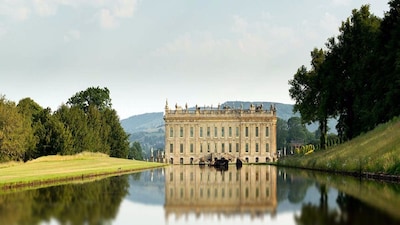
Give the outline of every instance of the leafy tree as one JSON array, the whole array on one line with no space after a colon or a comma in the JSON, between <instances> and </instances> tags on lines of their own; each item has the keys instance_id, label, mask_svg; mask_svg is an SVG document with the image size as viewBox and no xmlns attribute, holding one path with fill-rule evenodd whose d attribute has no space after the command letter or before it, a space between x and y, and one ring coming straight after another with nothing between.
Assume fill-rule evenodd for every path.
<instances>
[{"instance_id":1,"label":"leafy tree","mask_svg":"<svg viewBox=\"0 0 400 225\"><path fill-rule=\"evenodd\" d=\"M68 104L72 106L76 106L81 109L86 113L89 109L89 106L92 106L100 110L110 109L112 104L111 103L110 92L108 88L106 87L102 88L96 87L90 87L85 90L86 91L81 91L77 93L68 100L67 103Z\"/></svg>"},{"instance_id":2,"label":"leafy tree","mask_svg":"<svg viewBox=\"0 0 400 225\"><path fill-rule=\"evenodd\" d=\"M71 154L79 153L85 151L93 151L92 147L94 144L90 140L90 134L88 126L87 118L84 112L80 108L76 107L69 107L63 104L55 113L55 115L64 125L69 131L73 138L73 148Z\"/></svg>"},{"instance_id":3,"label":"leafy tree","mask_svg":"<svg viewBox=\"0 0 400 225\"><path fill-rule=\"evenodd\" d=\"M320 140L320 144L323 149L326 147L326 139L328 127L328 122L329 112L331 111L330 107L331 103L329 97L329 86L327 83L326 75L323 69L326 53L321 49L315 49L311 53L311 62L312 68L309 72L304 65L299 68L293 79L288 82L292 86L289 90L290 95L296 102L293 111L295 112L299 111L301 114L302 123L310 123L318 121L319 122Z\"/></svg>"},{"instance_id":4,"label":"leafy tree","mask_svg":"<svg viewBox=\"0 0 400 225\"><path fill-rule=\"evenodd\" d=\"M24 98L19 101L17 107L19 113L24 116L32 131L29 140L30 138L30 143L26 150L24 158L24 162L30 159L39 157L39 153L37 151L37 146L36 146L39 140L39 139L36 134L36 131L38 120L39 115L43 109L40 105L31 99L29 98Z\"/></svg>"},{"instance_id":5,"label":"leafy tree","mask_svg":"<svg viewBox=\"0 0 400 225\"><path fill-rule=\"evenodd\" d=\"M106 109L104 112L105 121L108 126L109 126L111 131L108 137L108 143L110 147L110 156L115 157L122 158L126 158L128 157L129 147L129 139L128 141L129 136L124 130L121 125L120 122L119 118L115 110L110 109Z\"/></svg>"},{"instance_id":6,"label":"leafy tree","mask_svg":"<svg viewBox=\"0 0 400 225\"><path fill-rule=\"evenodd\" d=\"M288 128L287 121L283 120L285 119L278 118L277 121L277 147L278 149L282 149L285 147L286 147L288 136Z\"/></svg>"},{"instance_id":7,"label":"leafy tree","mask_svg":"<svg viewBox=\"0 0 400 225\"><path fill-rule=\"evenodd\" d=\"M377 47L377 42L379 35L380 24L381 20L369 12L369 5L364 5L358 10L354 9L351 16L342 25L339 29L340 33L336 39L330 39L327 45L329 51L327 60L332 62L329 68L335 82L336 89L334 94L337 100L335 105L339 116L339 121L337 129L341 137L347 139L351 139L362 132L372 128L371 123L372 114L371 113L371 103L377 102L373 89L373 85L371 76L378 66L376 61Z\"/></svg>"},{"instance_id":8,"label":"leafy tree","mask_svg":"<svg viewBox=\"0 0 400 225\"><path fill-rule=\"evenodd\" d=\"M292 140L301 140L305 142L307 141L307 136L308 138L307 132L308 132L304 124L302 123L301 118L297 117L292 117L288 120L287 125L288 123L288 138L290 138L291 139L287 141L289 142Z\"/></svg>"},{"instance_id":9,"label":"leafy tree","mask_svg":"<svg viewBox=\"0 0 400 225\"><path fill-rule=\"evenodd\" d=\"M380 36L378 42L378 54L379 58L377 57L378 70L372 80L373 84L372 90L373 89L375 96L374 101L370 102L373 114L372 120L376 123L383 123L395 117L400 115L400 108L398 107L400 104L400 56L399 58L400 50L400 0L392 0L388 3L390 7L388 12L386 12L380 27Z\"/></svg>"},{"instance_id":10,"label":"leafy tree","mask_svg":"<svg viewBox=\"0 0 400 225\"><path fill-rule=\"evenodd\" d=\"M4 96L0 96L0 161L23 160L26 150L27 149L31 148L32 140L32 135L33 133L29 122L24 116L19 113L17 108L14 102L6 100Z\"/></svg>"},{"instance_id":11,"label":"leafy tree","mask_svg":"<svg viewBox=\"0 0 400 225\"><path fill-rule=\"evenodd\" d=\"M131 159L139 160L143 160L142 149L141 145L140 144L140 143L135 141L132 145L129 150L129 153L128 158Z\"/></svg>"},{"instance_id":12,"label":"leafy tree","mask_svg":"<svg viewBox=\"0 0 400 225\"><path fill-rule=\"evenodd\" d=\"M54 116L51 115L49 107L46 109L42 110L38 116L39 120L35 128L35 135L39 138L39 142L37 144L37 150L38 156L52 155L59 154L73 154L73 139L72 135L69 130L65 128L63 123Z\"/></svg>"}]
</instances>

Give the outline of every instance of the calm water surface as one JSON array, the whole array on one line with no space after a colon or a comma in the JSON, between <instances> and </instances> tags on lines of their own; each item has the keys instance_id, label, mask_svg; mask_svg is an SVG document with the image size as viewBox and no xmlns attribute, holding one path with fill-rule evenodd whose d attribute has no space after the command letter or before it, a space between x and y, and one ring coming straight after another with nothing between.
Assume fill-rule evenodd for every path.
<instances>
[{"instance_id":1,"label":"calm water surface","mask_svg":"<svg viewBox=\"0 0 400 225\"><path fill-rule=\"evenodd\" d=\"M316 224L400 224L400 185L387 183L369 181L298 170L281 169L273 166L244 166L239 170L230 166L228 171L218 171L213 168L194 166L174 166L78 184L70 184L17 192L0 194L0 224L170 224L295 224L299 225Z\"/></svg>"}]
</instances>

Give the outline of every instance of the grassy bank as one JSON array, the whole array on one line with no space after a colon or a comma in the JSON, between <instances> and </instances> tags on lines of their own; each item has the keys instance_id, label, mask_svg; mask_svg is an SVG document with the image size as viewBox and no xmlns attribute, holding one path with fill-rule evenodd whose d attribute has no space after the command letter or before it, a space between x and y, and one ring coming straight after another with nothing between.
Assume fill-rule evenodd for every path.
<instances>
[{"instance_id":1,"label":"grassy bank","mask_svg":"<svg viewBox=\"0 0 400 225\"><path fill-rule=\"evenodd\" d=\"M300 155L290 156L279 160L278 164L281 165L320 170L345 173L349 173L366 176L389 175L385 177L390 179L390 175L400 176L400 118L396 118L389 122L378 126L373 130L345 143L326 150L318 151L308 155Z\"/></svg>"},{"instance_id":2,"label":"grassy bank","mask_svg":"<svg viewBox=\"0 0 400 225\"><path fill-rule=\"evenodd\" d=\"M106 155L98 153L82 153L71 156L49 156L43 157L24 163L18 163L14 162L10 163L0 164L0 190L21 187L39 186L52 183L72 181L78 179L90 178L107 175L120 174L140 170L164 166L165 164L147 162L123 159L109 157Z\"/></svg>"}]
</instances>

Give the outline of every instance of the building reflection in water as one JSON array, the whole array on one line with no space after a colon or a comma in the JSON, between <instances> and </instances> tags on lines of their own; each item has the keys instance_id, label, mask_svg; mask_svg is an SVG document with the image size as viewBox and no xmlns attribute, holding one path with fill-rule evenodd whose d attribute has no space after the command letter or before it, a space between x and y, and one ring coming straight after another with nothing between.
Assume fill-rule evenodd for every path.
<instances>
[{"instance_id":1,"label":"building reflection in water","mask_svg":"<svg viewBox=\"0 0 400 225\"><path fill-rule=\"evenodd\" d=\"M165 215L167 220L169 216L174 215L178 218L190 214L194 214L197 216L214 214L227 216L248 214L252 217L262 217L268 212L273 218L276 214L277 202L277 196L276 192L277 184L277 180L276 167L260 165L256 166L251 165L245 166L238 170L234 167L230 166L228 171L219 171L211 167L204 167L184 165L170 166L165 169Z\"/></svg>"}]
</instances>

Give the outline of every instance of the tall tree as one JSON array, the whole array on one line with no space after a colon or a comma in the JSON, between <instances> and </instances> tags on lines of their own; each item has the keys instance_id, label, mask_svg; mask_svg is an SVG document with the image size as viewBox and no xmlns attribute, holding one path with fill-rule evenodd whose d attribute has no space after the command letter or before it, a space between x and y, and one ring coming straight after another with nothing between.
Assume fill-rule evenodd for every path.
<instances>
[{"instance_id":1,"label":"tall tree","mask_svg":"<svg viewBox=\"0 0 400 225\"><path fill-rule=\"evenodd\" d=\"M100 110L105 110L103 109L111 108L111 103L110 92L108 88L106 87L102 88L98 87L90 87L85 90L77 93L68 100L67 103L68 104L72 106L76 106L83 110L86 114L88 112L89 106L92 106Z\"/></svg>"},{"instance_id":2,"label":"tall tree","mask_svg":"<svg viewBox=\"0 0 400 225\"><path fill-rule=\"evenodd\" d=\"M309 72L304 65L299 68L293 79L288 81L290 86L289 93L292 99L296 101L293 111L295 112L300 111L302 122L305 123L319 122L320 138L320 145L323 150L326 146L326 140L328 127L327 125L330 109L330 105L328 96L330 96L329 92L329 88L326 81L327 81L323 68L325 60L325 52L321 49L314 49L311 53L311 63L312 67Z\"/></svg>"},{"instance_id":3,"label":"tall tree","mask_svg":"<svg viewBox=\"0 0 400 225\"><path fill-rule=\"evenodd\" d=\"M142 149L142 148L139 142L135 141L135 143L134 141L131 147L130 146L128 158L131 159L139 160L143 160Z\"/></svg>"},{"instance_id":4,"label":"tall tree","mask_svg":"<svg viewBox=\"0 0 400 225\"><path fill-rule=\"evenodd\" d=\"M351 16L344 22L339 29L340 33L336 39L331 39L328 44L330 59L333 63L329 68L336 84L336 88L335 95L337 100L336 105L339 116L339 122L337 128L340 136L345 139L351 139L360 133L371 128L371 105L378 100L372 91L373 89L372 76L377 67L376 55L377 53L377 39L379 36L379 29L381 20L377 17L370 13L368 5L364 5L358 10L354 9Z\"/></svg>"},{"instance_id":5,"label":"tall tree","mask_svg":"<svg viewBox=\"0 0 400 225\"><path fill-rule=\"evenodd\" d=\"M128 157L129 149L129 139L128 141L129 136L124 130L121 125L120 122L119 118L115 110L110 109L106 109L104 112L105 120L106 122L110 127L111 132L108 137L108 143L110 147L110 156L115 157L122 158L126 158Z\"/></svg>"},{"instance_id":6,"label":"tall tree","mask_svg":"<svg viewBox=\"0 0 400 225\"><path fill-rule=\"evenodd\" d=\"M29 122L24 116L19 113L17 108L14 102L7 100L4 96L0 96L0 161L23 160L26 151L32 143L32 130Z\"/></svg>"},{"instance_id":7,"label":"tall tree","mask_svg":"<svg viewBox=\"0 0 400 225\"><path fill-rule=\"evenodd\" d=\"M386 12L381 24L380 28L379 49L378 47L380 57L377 63L380 65L373 81L373 89L376 97L375 102L371 102L371 107L373 108L374 116L372 119L378 123L382 123L400 115L400 108L398 107L400 104L400 0L392 0L388 3L390 7L388 12Z\"/></svg>"},{"instance_id":8,"label":"tall tree","mask_svg":"<svg viewBox=\"0 0 400 225\"><path fill-rule=\"evenodd\" d=\"M288 132L288 126L287 121L283 120L285 119L278 118L277 121L277 149L281 149L285 148L287 144Z\"/></svg>"}]
</instances>

